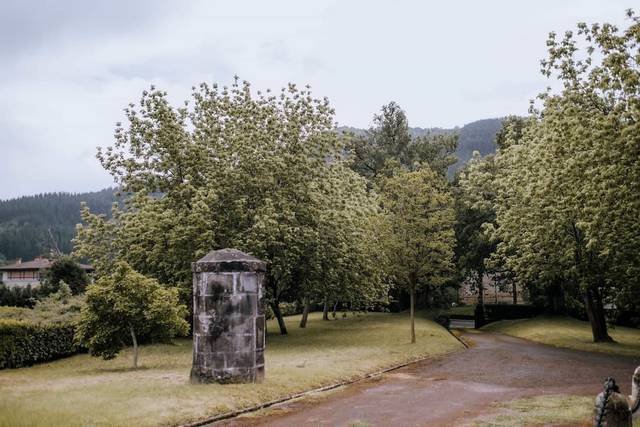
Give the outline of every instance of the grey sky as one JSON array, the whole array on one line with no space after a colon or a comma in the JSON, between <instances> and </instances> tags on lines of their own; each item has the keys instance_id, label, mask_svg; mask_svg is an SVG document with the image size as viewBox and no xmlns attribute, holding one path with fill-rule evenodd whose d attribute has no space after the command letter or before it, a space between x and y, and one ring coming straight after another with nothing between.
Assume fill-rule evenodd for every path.
<instances>
[{"instance_id":1,"label":"grey sky","mask_svg":"<svg viewBox=\"0 0 640 427\"><path fill-rule=\"evenodd\" d=\"M635 1L560 1L384 1L173 1L1 0L0 13L0 199L51 191L90 191L110 186L112 182L95 158L96 146L111 145L115 122L123 119L122 109L152 83L167 90L176 104L187 97L191 86L202 81L230 82L234 74L252 82L253 88L279 88L289 81L312 85L315 96L328 96L336 109L336 119L343 125L367 127L380 106L394 99L406 110L412 127L450 127L483 118L526 113L529 99L549 84L539 74L539 60L544 57L546 33L574 28L577 21L624 23L624 10L635 5Z\"/></svg>"}]
</instances>

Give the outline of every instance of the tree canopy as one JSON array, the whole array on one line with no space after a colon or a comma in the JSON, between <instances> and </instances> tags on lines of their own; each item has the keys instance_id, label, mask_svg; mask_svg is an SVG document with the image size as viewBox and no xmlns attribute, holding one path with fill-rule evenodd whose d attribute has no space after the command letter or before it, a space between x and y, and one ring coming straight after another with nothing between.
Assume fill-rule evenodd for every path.
<instances>
[{"instance_id":1,"label":"tree canopy","mask_svg":"<svg viewBox=\"0 0 640 427\"><path fill-rule=\"evenodd\" d=\"M142 273L181 287L184 302L190 301L191 279L190 263L214 248L235 247L267 261L269 265L266 282L269 298L283 333L287 331L278 306L280 301L298 298L301 294L324 293L320 288L347 293L364 286L378 286L377 276L362 259L372 252L361 239L372 239L364 218L375 214L377 207L365 190L365 182L353 172L343 167L342 146L334 127L333 111L327 99L314 99L309 88L300 89L292 84L275 94L269 91L252 93L249 83L236 80L230 87L202 84L193 90L191 102L180 108L171 107L165 92L153 88L144 92L138 108L132 103L126 111L128 123L117 127L115 145L99 151L98 156L104 168L112 174L123 191L131 194L125 209L115 206L111 220L95 215L85 208L83 212L84 224L78 228L76 254L93 259L99 274L105 274L116 261L125 260ZM320 266L329 263L332 268L322 273L339 282L321 282ZM363 299L378 292L360 292ZM330 244L332 251L320 250Z\"/></svg>"},{"instance_id":2,"label":"tree canopy","mask_svg":"<svg viewBox=\"0 0 640 427\"><path fill-rule=\"evenodd\" d=\"M452 264L454 241L454 216L453 203L445 179L428 168L424 168L416 171L401 171L384 181L381 189L387 225L385 240L386 246L386 255L388 259L387 272L394 284L408 292L410 296L411 326L411 342L415 343L414 318L415 297L418 289L430 286L438 286L444 284L454 270Z\"/></svg>"},{"instance_id":3,"label":"tree canopy","mask_svg":"<svg viewBox=\"0 0 640 427\"><path fill-rule=\"evenodd\" d=\"M188 334L189 326L185 319L186 307L178 302L177 290L161 286L156 280L148 278L135 271L125 262L117 262L111 275L101 277L97 282L89 286L86 293L86 304L82 309L76 332L76 339L79 343L88 347L92 355L110 359L114 358L125 345L131 342L134 346L133 367L137 368L138 356L138 338L157 341L168 341L174 337Z\"/></svg>"},{"instance_id":4,"label":"tree canopy","mask_svg":"<svg viewBox=\"0 0 640 427\"><path fill-rule=\"evenodd\" d=\"M45 270L42 279L42 288L43 294L53 293L58 291L61 281L66 284L74 295L84 292L86 286L89 281L87 273L78 263L75 259L68 255L59 255L53 261L49 269Z\"/></svg>"},{"instance_id":5,"label":"tree canopy","mask_svg":"<svg viewBox=\"0 0 640 427\"><path fill-rule=\"evenodd\" d=\"M447 173L448 168L456 162L456 157L452 154L456 151L458 134L428 132L420 136L415 136L411 134L407 118L405 113L398 104L392 102L383 106L380 114L374 115L373 126L362 135L351 134L347 145L352 169L371 181L387 176L398 166L412 170L424 165L428 165L435 171L443 175Z\"/></svg>"},{"instance_id":6,"label":"tree canopy","mask_svg":"<svg viewBox=\"0 0 640 427\"><path fill-rule=\"evenodd\" d=\"M498 170L496 205L497 228L494 235L501 240L498 250L521 279L533 281L560 281L579 290L584 299L595 341L609 340L603 307L606 300L618 304L630 304L619 298L637 291L640 260L640 169L640 97L640 72L637 54L640 41L640 20L629 11L630 26L623 31L610 24L578 24L577 33L569 31L560 39L552 32L547 43L549 55L542 63L543 74L560 80L563 87L560 93L546 92L540 96L542 105L527 124L505 136L495 160Z\"/></svg>"}]
</instances>

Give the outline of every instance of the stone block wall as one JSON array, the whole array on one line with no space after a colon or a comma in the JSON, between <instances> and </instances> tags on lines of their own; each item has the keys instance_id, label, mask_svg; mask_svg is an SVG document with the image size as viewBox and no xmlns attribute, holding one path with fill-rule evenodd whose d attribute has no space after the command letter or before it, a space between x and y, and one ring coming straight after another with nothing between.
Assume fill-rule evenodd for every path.
<instances>
[{"instance_id":1,"label":"stone block wall","mask_svg":"<svg viewBox=\"0 0 640 427\"><path fill-rule=\"evenodd\" d=\"M194 342L193 363L191 378L193 382L205 383L210 382L229 383L261 382L264 376L265 320L262 282L264 277L264 262L238 262L238 256L232 261L210 261L222 255L213 253L194 264L193 292L194 310Z\"/></svg>"}]
</instances>

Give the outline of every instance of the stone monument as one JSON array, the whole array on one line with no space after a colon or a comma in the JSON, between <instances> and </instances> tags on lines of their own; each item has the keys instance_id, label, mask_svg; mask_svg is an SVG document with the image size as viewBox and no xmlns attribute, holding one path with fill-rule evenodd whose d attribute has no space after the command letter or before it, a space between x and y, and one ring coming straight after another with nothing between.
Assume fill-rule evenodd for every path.
<instances>
[{"instance_id":1,"label":"stone monument","mask_svg":"<svg viewBox=\"0 0 640 427\"><path fill-rule=\"evenodd\" d=\"M265 262L235 249L224 249L210 252L206 256L192 264L193 278L193 361L190 380L195 383L249 383L262 382L264 375L265 318L263 300L263 281L266 268Z\"/></svg>"}]
</instances>

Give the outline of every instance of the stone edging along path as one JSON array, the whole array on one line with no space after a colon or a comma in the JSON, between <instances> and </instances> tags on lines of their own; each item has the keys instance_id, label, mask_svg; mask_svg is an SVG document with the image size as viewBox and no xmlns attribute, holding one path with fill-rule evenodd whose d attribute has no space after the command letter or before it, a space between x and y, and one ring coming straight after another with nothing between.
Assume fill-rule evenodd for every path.
<instances>
[{"instance_id":1,"label":"stone edging along path","mask_svg":"<svg viewBox=\"0 0 640 427\"><path fill-rule=\"evenodd\" d=\"M232 411L190 423L181 425L178 427L198 427L233 418L245 414L268 408L278 404L297 399L317 393L324 392L370 379L395 370L420 362L450 355L452 353L448 353L436 356L428 356L413 360L386 368L372 373L366 374L357 378L297 393L250 407ZM466 349L470 347L467 343L450 331L449 331Z\"/></svg>"}]
</instances>

